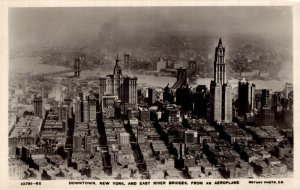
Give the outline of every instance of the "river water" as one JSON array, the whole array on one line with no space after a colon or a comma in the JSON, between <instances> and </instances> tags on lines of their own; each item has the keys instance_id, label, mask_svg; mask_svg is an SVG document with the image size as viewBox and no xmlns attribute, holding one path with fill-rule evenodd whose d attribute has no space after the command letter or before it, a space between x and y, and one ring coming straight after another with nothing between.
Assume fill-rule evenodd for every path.
<instances>
[{"instance_id":1,"label":"river water","mask_svg":"<svg viewBox=\"0 0 300 190\"><path fill-rule=\"evenodd\" d=\"M59 66L55 66L51 65L41 64L39 58L23 57L11 59L9 65L9 69L10 75L16 75L20 73L25 74L25 73L36 74L51 72L60 71L65 70L70 68ZM176 81L176 77L160 76L159 77L152 75L139 74L131 73L129 74L124 71L123 74L127 74L130 76L134 76L138 77L138 83L144 85L149 85L159 87L165 87L168 83L171 87ZM262 88L270 89L273 91L278 91L283 90L284 86L286 82L290 82L292 81L269 80L252 80L250 82L255 84L257 89L264 89ZM84 78L87 77L91 77L104 76L108 74L112 74L113 70L104 70L100 68L95 70L83 71L80 76ZM211 78L197 78L194 85L205 85L209 88ZM238 79L230 79L229 82L233 88L237 87L238 83Z\"/></svg>"}]
</instances>

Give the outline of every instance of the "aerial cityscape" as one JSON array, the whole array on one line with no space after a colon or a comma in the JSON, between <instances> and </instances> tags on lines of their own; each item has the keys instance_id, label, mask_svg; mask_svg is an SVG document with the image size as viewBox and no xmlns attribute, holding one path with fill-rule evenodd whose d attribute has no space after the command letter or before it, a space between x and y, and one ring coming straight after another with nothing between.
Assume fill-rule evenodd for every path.
<instances>
[{"instance_id":1,"label":"aerial cityscape","mask_svg":"<svg viewBox=\"0 0 300 190\"><path fill-rule=\"evenodd\" d=\"M230 7L226 8L214 7L179 7L175 8L10 8L9 13L9 138L9 177L18 180L58 180L167 179L195 179L282 178L293 177L294 159L293 105L292 40L291 7L258 7L244 8ZM100 26L94 27L98 21Z\"/></svg>"}]
</instances>

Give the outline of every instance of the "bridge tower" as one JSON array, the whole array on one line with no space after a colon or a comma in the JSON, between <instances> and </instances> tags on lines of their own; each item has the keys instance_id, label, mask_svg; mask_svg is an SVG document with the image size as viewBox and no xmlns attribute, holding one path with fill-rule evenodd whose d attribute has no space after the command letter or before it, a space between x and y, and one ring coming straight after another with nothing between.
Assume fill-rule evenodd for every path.
<instances>
[{"instance_id":1,"label":"bridge tower","mask_svg":"<svg viewBox=\"0 0 300 190\"><path fill-rule=\"evenodd\" d=\"M191 77L196 74L197 70L197 62L194 60L190 60L188 63L187 73L188 77Z\"/></svg>"},{"instance_id":2,"label":"bridge tower","mask_svg":"<svg viewBox=\"0 0 300 190\"><path fill-rule=\"evenodd\" d=\"M76 77L80 77L80 74L81 70L80 72L81 66L81 59L83 58L79 57L81 58L75 58L74 61L74 70L75 68L74 76Z\"/></svg>"},{"instance_id":3,"label":"bridge tower","mask_svg":"<svg viewBox=\"0 0 300 190\"><path fill-rule=\"evenodd\" d=\"M181 87L182 86L186 85L188 84L187 69L185 68L179 67L181 68L177 69L177 80L173 86L172 87L173 91L174 90Z\"/></svg>"}]
</instances>

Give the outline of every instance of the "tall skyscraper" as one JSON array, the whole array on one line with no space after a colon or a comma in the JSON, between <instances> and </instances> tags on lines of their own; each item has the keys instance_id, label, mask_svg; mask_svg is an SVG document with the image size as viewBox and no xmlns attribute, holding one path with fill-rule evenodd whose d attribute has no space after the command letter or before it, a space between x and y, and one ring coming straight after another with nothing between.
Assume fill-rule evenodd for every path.
<instances>
[{"instance_id":1,"label":"tall skyscraper","mask_svg":"<svg viewBox=\"0 0 300 190\"><path fill-rule=\"evenodd\" d=\"M152 88L148 88L148 105L152 105L155 101L156 99L156 90Z\"/></svg>"},{"instance_id":2,"label":"tall skyscraper","mask_svg":"<svg viewBox=\"0 0 300 190\"><path fill-rule=\"evenodd\" d=\"M124 65L127 66L125 65L129 64L129 60L130 56L129 54L124 54Z\"/></svg>"},{"instance_id":3,"label":"tall skyscraper","mask_svg":"<svg viewBox=\"0 0 300 190\"><path fill-rule=\"evenodd\" d=\"M38 117L43 118L43 101L42 97L38 97L35 95L33 99L34 115Z\"/></svg>"},{"instance_id":4,"label":"tall skyscraper","mask_svg":"<svg viewBox=\"0 0 300 190\"><path fill-rule=\"evenodd\" d=\"M82 119L81 114L81 101L79 97L75 98L73 100L73 112L75 117L75 121L76 123L80 123L82 121L81 117Z\"/></svg>"},{"instance_id":5,"label":"tall skyscraper","mask_svg":"<svg viewBox=\"0 0 300 190\"><path fill-rule=\"evenodd\" d=\"M199 117L200 118L207 118L207 110L208 100L209 100L207 87L204 85L198 85L196 88L196 92L192 95L193 107L193 113Z\"/></svg>"},{"instance_id":6,"label":"tall skyscraper","mask_svg":"<svg viewBox=\"0 0 300 190\"><path fill-rule=\"evenodd\" d=\"M90 119L91 121L95 121L96 119L96 109L97 101L95 97L96 96L89 96L89 109Z\"/></svg>"},{"instance_id":7,"label":"tall skyscraper","mask_svg":"<svg viewBox=\"0 0 300 190\"><path fill-rule=\"evenodd\" d=\"M182 111L188 111L192 110L192 95L189 87L186 83L186 85L180 86L180 87L176 89L176 103L177 105L181 105L182 107Z\"/></svg>"},{"instance_id":8,"label":"tall skyscraper","mask_svg":"<svg viewBox=\"0 0 300 190\"><path fill-rule=\"evenodd\" d=\"M141 106L139 109L139 119L142 121L150 121L150 111L146 108L142 108Z\"/></svg>"},{"instance_id":9,"label":"tall skyscraper","mask_svg":"<svg viewBox=\"0 0 300 190\"><path fill-rule=\"evenodd\" d=\"M164 88L163 97L163 101L168 101L166 102L173 103L174 102L174 98L173 93L171 88L169 88L169 84Z\"/></svg>"},{"instance_id":10,"label":"tall skyscraper","mask_svg":"<svg viewBox=\"0 0 300 190\"><path fill-rule=\"evenodd\" d=\"M261 93L262 91L261 100L261 107L270 107L270 91L267 89L262 89Z\"/></svg>"},{"instance_id":11,"label":"tall skyscraper","mask_svg":"<svg viewBox=\"0 0 300 190\"><path fill-rule=\"evenodd\" d=\"M121 101L120 100L116 100L114 103L115 114L115 118L117 119L121 119Z\"/></svg>"},{"instance_id":12,"label":"tall skyscraper","mask_svg":"<svg viewBox=\"0 0 300 190\"><path fill-rule=\"evenodd\" d=\"M238 84L238 112L240 116L244 115L252 110L254 110L255 94L255 86L253 83L252 85L247 81L244 79L242 80L240 80Z\"/></svg>"},{"instance_id":13,"label":"tall skyscraper","mask_svg":"<svg viewBox=\"0 0 300 190\"><path fill-rule=\"evenodd\" d=\"M73 114L72 110L73 112L72 107L72 99L66 98L64 100L64 105L68 106L67 107L67 118L72 118L72 112Z\"/></svg>"},{"instance_id":14,"label":"tall skyscraper","mask_svg":"<svg viewBox=\"0 0 300 190\"><path fill-rule=\"evenodd\" d=\"M222 40L220 38L218 45L215 50L214 73L214 80L211 81L210 88L210 113L211 121L220 121L231 122L232 120L232 89L231 85L227 82L226 77L226 66L224 56L225 58L225 48L222 44Z\"/></svg>"},{"instance_id":15,"label":"tall skyscraper","mask_svg":"<svg viewBox=\"0 0 300 190\"><path fill-rule=\"evenodd\" d=\"M85 123L88 123L90 120L89 103L86 97L87 96L84 96L83 103L83 115L84 115L83 119Z\"/></svg>"},{"instance_id":16,"label":"tall skyscraper","mask_svg":"<svg viewBox=\"0 0 300 190\"><path fill-rule=\"evenodd\" d=\"M106 96L102 96L102 101L101 99L102 103L101 105L102 107L101 106L102 113L104 118L114 118L115 116L115 104L117 100L118 102L118 96L116 95L104 95Z\"/></svg>"},{"instance_id":17,"label":"tall skyscraper","mask_svg":"<svg viewBox=\"0 0 300 190\"><path fill-rule=\"evenodd\" d=\"M122 71L120 66L119 65L120 60L118 56L117 56L113 74L111 75L107 75L106 77L102 77L98 80L100 80L99 99L101 104L102 97L105 95L117 95L123 104L126 103L132 103L136 104L137 102L137 77L130 77L122 74Z\"/></svg>"},{"instance_id":18,"label":"tall skyscraper","mask_svg":"<svg viewBox=\"0 0 300 190\"><path fill-rule=\"evenodd\" d=\"M255 121L257 125L273 125L274 123L275 116L275 112L271 109L271 104L270 91L267 89L262 89L261 92L260 103L261 101L261 107L258 113L255 117L256 117Z\"/></svg>"},{"instance_id":19,"label":"tall skyscraper","mask_svg":"<svg viewBox=\"0 0 300 190\"><path fill-rule=\"evenodd\" d=\"M291 91L293 91L293 84L291 83L287 83L285 84L284 93L284 98L287 99L288 99L288 96Z\"/></svg>"}]
</instances>

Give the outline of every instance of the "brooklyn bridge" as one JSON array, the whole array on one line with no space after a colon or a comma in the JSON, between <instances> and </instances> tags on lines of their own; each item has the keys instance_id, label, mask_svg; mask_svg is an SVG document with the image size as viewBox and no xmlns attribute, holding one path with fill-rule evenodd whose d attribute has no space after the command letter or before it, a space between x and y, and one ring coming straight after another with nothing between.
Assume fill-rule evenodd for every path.
<instances>
[{"instance_id":1,"label":"brooklyn bridge","mask_svg":"<svg viewBox=\"0 0 300 190\"><path fill-rule=\"evenodd\" d=\"M79 58L75 58L74 61L74 67L72 68L60 71L52 72L45 73L39 74L34 75L34 77L46 76L50 76L63 74L70 73L74 73L74 77L80 77L80 76L81 71L88 70L92 70L97 69L102 67L100 66L88 66L82 67L83 62L85 61L84 58L85 57L80 56Z\"/></svg>"}]
</instances>

